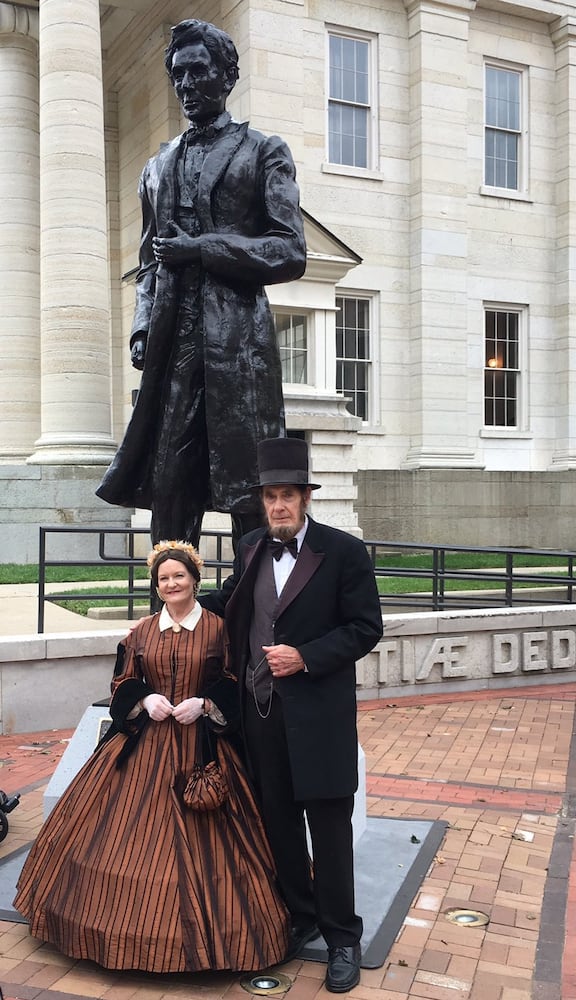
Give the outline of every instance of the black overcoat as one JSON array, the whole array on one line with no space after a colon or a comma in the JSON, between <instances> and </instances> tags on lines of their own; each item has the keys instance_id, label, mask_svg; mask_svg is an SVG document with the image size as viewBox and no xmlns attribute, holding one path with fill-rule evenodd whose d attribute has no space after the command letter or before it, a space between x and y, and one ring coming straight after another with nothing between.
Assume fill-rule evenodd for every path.
<instances>
[{"instance_id":1,"label":"black overcoat","mask_svg":"<svg viewBox=\"0 0 576 1000\"><path fill-rule=\"evenodd\" d=\"M285 433L280 361L269 304L263 286L299 278L306 267L306 251L294 165L289 149L278 136L267 137L243 124L232 122L220 131L206 154L201 169L195 206L202 240L200 271L201 321L205 356L205 389L212 509L226 511L251 497L248 487L258 479L256 448L258 441ZM153 236L173 236L169 223L177 217L177 165L185 136L181 136L166 145L146 165L138 188L142 204L143 226L132 337L143 332L147 334L146 358L138 397L125 437L96 494L104 500L121 506L150 508L152 455L166 379L171 379L170 357L178 321L179 271L156 264L152 249Z\"/></svg>"},{"instance_id":2,"label":"black overcoat","mask_svg":"<svg viewBox=\"0 0 576 1000\"><path fill-rule=\"evenodd\" d=\"M274 638L276 644L285 643L298 649L308 669L273 682L282 702L295 796L297 800L353 795L357 787L356 662L376 645L382 634L382 617L372 564L363 543L349 534L309 519L308 528L296 563L282 593L279 613L275 623ZM260 559L267 549L264 528L245 535L240 542L232 576L225 581L222 590L200 597L202 604L225 616L231 643L233 668L239 677L241 697L251 696L245 689L245 674L248 657L248 635L252 609L254 584Z\"/></svg>"}]
</instances>

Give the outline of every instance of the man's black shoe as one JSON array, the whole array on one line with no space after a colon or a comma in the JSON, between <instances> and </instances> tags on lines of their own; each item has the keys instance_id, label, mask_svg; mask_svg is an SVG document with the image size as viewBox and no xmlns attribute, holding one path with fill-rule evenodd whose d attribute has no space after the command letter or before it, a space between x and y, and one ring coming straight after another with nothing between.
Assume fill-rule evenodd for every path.
<instances>
[{"instance_id":1,"label":"man's black shoe","mask_svg":"<svg viewBox=\"0 0 576 1000\"><path fill-rule=\"evenodd\" d=\"M297 926L293 926L291 930L287 951L282 963L287 962L297 957L302 948L310 941L318 937L320 933L316 924L303 927Z\"/></svg>"},{"instance_id":2,"label":"man's black shoe","mask_svg":"<svg viewBox=\"0 0 576 1000\"><path fill-rule=\"evenodd\" d=\"M360 970L361 950L360 945L346 947L344 946L328 947L328 963L325 984L327 990L336 993L345 993L355 987L360 982Z\"/></svg>"}]
</instances>

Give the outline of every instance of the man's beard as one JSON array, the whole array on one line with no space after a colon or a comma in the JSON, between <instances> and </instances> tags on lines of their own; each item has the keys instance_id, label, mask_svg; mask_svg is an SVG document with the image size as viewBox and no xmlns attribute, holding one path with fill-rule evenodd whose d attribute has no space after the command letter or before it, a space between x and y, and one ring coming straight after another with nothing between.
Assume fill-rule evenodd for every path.
<instances>
[{"instance_id":1,"label":"man's beard","mask_svg":"<svg viewBox=\"0 0 576 1000\"><path fill-rule=\"evenodd\" d=\"M283 525L274 529L270 527L270 532L273 537L282 541L289 541L295 536L302 525L297 525L293 524L291 525Z\"/></svg>"}]
</instances>

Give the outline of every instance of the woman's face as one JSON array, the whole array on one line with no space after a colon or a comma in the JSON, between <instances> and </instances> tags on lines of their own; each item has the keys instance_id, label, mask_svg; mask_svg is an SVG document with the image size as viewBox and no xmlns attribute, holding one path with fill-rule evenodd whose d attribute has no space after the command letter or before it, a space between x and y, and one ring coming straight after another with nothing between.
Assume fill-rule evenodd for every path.
<instances>
[{"instance_id":1,"label":"woman's face","mask_svg":"<svg viewBox=\"0 0 576 1000\"><path fill-rule=\"evenodd\" d=\"M158 572L158 591L161 598L169 607L173 605L182 608L188 607L192 608L195 602L194 588L196 582L191 572L180 561L173 559L166 559L160 566Z\"/></svg>"}]
</instances>

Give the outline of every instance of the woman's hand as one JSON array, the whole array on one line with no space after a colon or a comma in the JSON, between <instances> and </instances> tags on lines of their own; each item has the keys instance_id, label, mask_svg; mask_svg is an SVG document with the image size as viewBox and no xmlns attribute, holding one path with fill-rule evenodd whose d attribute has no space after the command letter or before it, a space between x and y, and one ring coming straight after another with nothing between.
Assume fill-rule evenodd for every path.
<instances>
[{"instance_id":1,"label":"woman's hand","mask_svg":"<svg viewBox=\"0 0 576 1000\"><path fill-rule=\"evenodd\" d=\"M180 723L186 725L194 723L204 712L204 698L193 697L184 700L174 707L172 713L174 718Z\"/></svg>"},{"instance_id":2,"label":"woman's hand","mask_svg":"<svg viewBox=\"0 0 576 1000\"><path fill-rule=\"evenodd\" d=\"M142 701L143 708L147 711L151 719L158 722L163 721L172 715L173 707L169 700L165 696L157 694L149 694Z\"/></svg>"}]
</instances>

